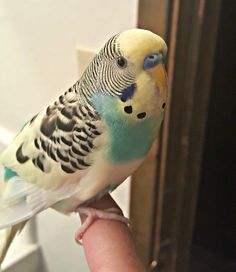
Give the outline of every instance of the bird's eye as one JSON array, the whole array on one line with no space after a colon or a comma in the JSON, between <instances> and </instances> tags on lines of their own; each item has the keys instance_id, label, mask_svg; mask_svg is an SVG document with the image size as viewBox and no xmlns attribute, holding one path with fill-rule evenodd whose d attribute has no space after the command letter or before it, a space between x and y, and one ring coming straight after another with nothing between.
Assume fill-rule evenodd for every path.
<instances>
[{"instance_id":1,"label":"bird's eye","mask_svg":"<svg viewBox=\"0 0 236 272\"><path fill-rule=\"evenodd\" d=\"M122 69L127 67L127 60L123 57L118 57L117 61L117 65L121 68L122 68Z\"/></svg>"}]
</instances>

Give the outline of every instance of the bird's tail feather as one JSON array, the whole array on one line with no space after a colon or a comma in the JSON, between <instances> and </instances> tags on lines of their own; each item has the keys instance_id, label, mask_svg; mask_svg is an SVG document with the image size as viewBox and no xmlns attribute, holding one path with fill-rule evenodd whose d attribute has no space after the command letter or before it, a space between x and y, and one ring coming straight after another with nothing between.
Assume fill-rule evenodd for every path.
<instances>
[{"instance_id":1,"label":"bird's tail feather","mask_svg":"<svg viewBox=\"0 0 236 272\"><path fill-rule=\"evenodd\" d=\"M8 250L17 233L21 231L24 227L27 221L23 221L23 222L17 224L10 227L6 229L6 234L2 241L1 239L0 241L0 266L5 258Z\"/></svg>"}]
</instances>

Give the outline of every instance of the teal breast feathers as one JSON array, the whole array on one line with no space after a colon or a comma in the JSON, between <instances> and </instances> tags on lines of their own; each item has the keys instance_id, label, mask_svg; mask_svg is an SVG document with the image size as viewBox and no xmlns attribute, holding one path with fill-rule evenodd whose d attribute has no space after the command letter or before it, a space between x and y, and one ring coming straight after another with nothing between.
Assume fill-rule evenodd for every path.
<instances>
[{"instance_id":1,"label":"teal breast feathers","mask_svg":"<svg viewBox=\"0 0 236 272\"><path fill-rule=\"evenodd\" d=\"M117 103L117 98L103 95L99 94L92 98L92 102L98 112L107 125L110 133L110 138L109 145L107 149L107 155L109 160L116 163L121 162L128 162L136 159L140 159L144 157L149 151L154 140L156 136L160 125L160 121L148 117L142 120L137 119L129 118L118 108Z\"/></svg>"}]
</instances>

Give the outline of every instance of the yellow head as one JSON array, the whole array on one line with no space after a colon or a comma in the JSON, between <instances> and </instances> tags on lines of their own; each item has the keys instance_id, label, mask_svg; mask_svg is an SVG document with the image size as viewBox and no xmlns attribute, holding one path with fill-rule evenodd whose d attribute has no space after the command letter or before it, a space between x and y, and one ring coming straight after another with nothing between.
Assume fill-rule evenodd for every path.
<instances>
[{"instance_id":1,"label":"yellow head","mask_svg":"<svg viewBox=\"0 0 236 272\"><path fill-rule=\"evenodd\" d=\"M102 95L116 97L118 111L123 113L127 120L141 120L150 117L162 114L165 106L167 95L167 78L163 63L166 57L167 47L163 39L157 35L149 31L140 29L131 29L118 34L112 37L104 46L88 68L83 77L87 80L90 75L90 81L93 82L92 74L96 83L92 88L97 90L93 94L90 87L90 94L93 101L94 96ZM108 107L103 103L105 112L109 111ZM97 106L101 101L96 100Z\"/></svg>"},{"instance_id":2,"label":"yellow head","mask_svg":"<svg viewBox=\"0 0 236 272\"><path fill-rule=\"evenodd\" d=\"M149 116L164 110L167 97L167 78L163 63L165 60L167 52L167 46L163 39L150 31L138 29L134 29L123 32L117 37L117 43L123 56L126 60L127 64L127 70L129 70L131 74L135 74L135 79L136 89L133 94L132 101L129 99L125 102L127 105L132 104L133 116L134 117L143 112L142 116ZM122 100L120 104L122 105Z\"/></svg>"}]
</instances>

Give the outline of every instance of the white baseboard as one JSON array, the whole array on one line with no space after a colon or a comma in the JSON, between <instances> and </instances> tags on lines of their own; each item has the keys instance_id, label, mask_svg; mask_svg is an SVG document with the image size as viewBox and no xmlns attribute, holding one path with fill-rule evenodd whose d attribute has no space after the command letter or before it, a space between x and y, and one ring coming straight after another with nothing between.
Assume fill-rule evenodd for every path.
<instances>
[{"instance_id":1,"label":"white baseboard","mask_svg":"<svg viewBox=\"0 0 236 272\"><path fill-rule=\"evenodd\" d=\"M38 272L43 270L41 269L40 268L41 264L43 263L41 258L40 249L39 245L35 244L30 244L26 245L22 245L19 249L17 256L15 256L14 260L9 259L9 258L5 260L2 266L2 272L31 272Z\"/></svg>"},{"instance_id":2,"label":"white baseboard","mask_svg":"<svg viewBox=\"0 0 236 272\"><path fill-rule=\"evenodd\" d=\"M11 247L1 267L0 268L0 272L44 272L43 267L41 267L43 263L42 258L40 251L40 246L36 243L32 237L24 238L23 241L17 244L15 248L11 252ZM0 127L0 150L2 149L12 141L15 134L1 126ZM27 236L32 236L32 230L26 233ZM33 224L30 228L36 228ZM29 241L34 242L29 244Z\"/></svg>"}]
</instances>

